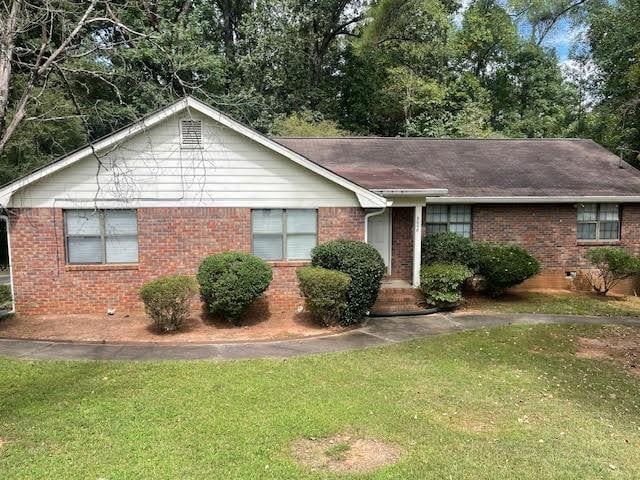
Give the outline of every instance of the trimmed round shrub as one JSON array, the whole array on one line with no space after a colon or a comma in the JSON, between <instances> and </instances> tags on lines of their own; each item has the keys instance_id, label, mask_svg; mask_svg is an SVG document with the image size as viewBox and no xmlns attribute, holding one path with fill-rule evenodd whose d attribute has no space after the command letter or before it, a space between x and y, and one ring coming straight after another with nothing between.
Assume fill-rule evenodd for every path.
<instances>
[{"instance_id":1,"label":"trimmed round shrub","mask_svg":"<svg viewBox=\"0 0 640 480\"><path fill-rule=\"evenodd\" d=\"M476 246L472 240L455 233L447 232L434 234L425 236L422 242L422 265L429 265L438 263L466 265L473 270L477 269Z\"/></svg>"},{"instance_id":2,"label":"trimmed round shrub","mask_svg":"<svg viewBox=\"0 0 640 480\"><path fill-rule=\"evenodd\" d=\"M444 306L454 304L458 302L462 299L462 286L467 278L469 278L472 274L471 270L464 265L458 264L435 263L435 264L423 266L420 273L421 284L420 285L421 290L429 304L437 306Z\"/></svg>"},{"instance_id":3,"label":"trimmed round shrub","mask_svg":"<svg viewBox=\"0 0 640 480\"><path fill-rule=\"evenodd\" d=\"M316 246L312 251L312 265L342 272L350 276L351 281L347 296L347 305L340 317L340 323L345 326L360 322L375 302L385 270L384 262L378 251L372 246L363 242L348 240L335 240Z\"/></svg>"},{"instance_id":4,"label":"trimmed round shrub","mask_svg":"<svg viewBox=\"0 0 640 480\"><path fill-rule=\"evenodd\" d=\"M2 284L1 286L0 284L0 308L5 307L11 304L11 285Z\"/></svg>"},{"instance_id":5,"label":"trimmed round shrub","mask_svg":"<svg viewBox=\"0 0 640 480\"><path fill-rule=\"evenodd\" d=\"M139 291L139 295L145 306L145 310L152 319L157 330L164 333L179 330L189 314L192 299L197 293L197 284L194 278L188 276L174 275L159 278L144 284Z\"/></svg>"},{"instance_id":6,"label":"trimmed round shrub","mask_svg":"<svg viewBox=\"0 0 640 480\"><path fill-rule=\"evenodd\" d=\"M478 273L483 276L486 282L487 292L493 297L502 295L507 288L514 286L535 275L539 272L540 268L539 262L522 247L514 245L494 244L485 243L477 245L476 249L478 265Z\"/></svg>"},{"instance_id":7,"label":"trimmed round shrub","mask_svg":"<svg viewBox=\"0 0 640 480\"><path fill-rule=\"evenodd\" d=\"M629 277L640 273L640 260L623 249L615 247L601 247L590 249L586 254L587 259L595 269L595 272L587 272L586 278L594 291L601 295L605 295L622 280Z\"/></svg>"},{"instance_id":8,"label":"trimmed round shrub","mask_svg":"<svg viewBox=\"0 0 640 480\"><path fill-rule=\"evenodd\" d=\"M235 325L239 325L239 318L252 303L261 296L268 287L272 279L272 271L270 266L263 260L251 254L238 252L226 252L206 257L200 265L197 276L202 298L210 313L221 316Z\"/></svg>"},{"instance_id":9,"label":"trimmed round shrub","mask_svg":"<svg viewBox=\"0 0 640 480\"><path fill-rule=\"evenodd\" d=\"M341 314L346 307L347 303L347 294L351 280L349 275L338 271L317 267L300 267L296 272L301 292L305 298L307 306L315 320L325 326L333 325L339 321Z\"/></svg>"}]
</instances>

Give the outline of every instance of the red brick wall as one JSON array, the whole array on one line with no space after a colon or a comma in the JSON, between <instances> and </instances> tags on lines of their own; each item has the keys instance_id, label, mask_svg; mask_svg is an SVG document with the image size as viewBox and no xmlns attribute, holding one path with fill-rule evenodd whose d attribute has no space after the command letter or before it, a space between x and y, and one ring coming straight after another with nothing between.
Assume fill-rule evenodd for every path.
<instances>
[{"instance_id":1,"label":"red brick wall","mask_svg":"<svg viewBox=\"0 0 640 480\"><path fill-rule=\"evenodd\" d=\"M415 207L391 207L392 223L392 251L391 272L389 277L393 279L412 280L413 257L413 233L414 211Z\"/></svg>"},{"instance_id":2,"label":"red brick wall","mask_svg":"<svg viewBox=\"0 0 640 480\"><path fill-rule=\"evenodd\" d=\"M138 208L139 263L135 265L120 265L76 266L66 265L62 209L16 209L10 218L13 273L17 312L22 314L65 313L103 313L109 308L115 308L120 312L143 308L137 297L138 288L145 282L158 276L177 273L194 274L200 261L206 255L228 250L251 251L250 208ZM358 208L320 208L318 215L318 241L323 242L337 238L362 239L364 234L364 212ZM294 270L305 262L273 262L274 278L266 295L271 309L293 308L301 303Z\"/></svg>"},{"instance_id":3,"label":"red brick wall","mask_svg":"<svg viewBox=\"0 0 640 480\"><path fill-rule=\"evenodd\" d=\"M574 271L587 267L586 254L589 248L604 245L600 243L578 241L576 236L577 226L577 214L575 206L570 204L548 205L479 205L473 207L472 220L472 235L475 240L512 242L522 245L541 262L543 270L539 276L526 282L523 286L534 288L570 288L571 284L565 277L565 271ZM628 204L621 207L621 240L614 243L636 254L640 253L640 205Z\"/></svg>"}]
</instances>

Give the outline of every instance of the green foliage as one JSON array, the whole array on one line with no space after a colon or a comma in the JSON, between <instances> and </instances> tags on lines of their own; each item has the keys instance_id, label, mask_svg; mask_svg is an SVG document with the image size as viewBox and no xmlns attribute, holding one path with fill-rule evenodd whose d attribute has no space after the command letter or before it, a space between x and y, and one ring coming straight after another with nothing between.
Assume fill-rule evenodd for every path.
<instances>
[{"instance_id":1,"label":"green foliage","mask_svg":"<svg viewBox=\"0 0 640 480\"><path fill-rule=\"evenodd\" d=\"M313 316L321 325L328 326L334 324L340 320L341 314L347 306L347 294L351 281L349 275L338 271L317 267L303 267L296 271L300 289Z\"/></svg>"},{"instance_id":2,"label":"green foliage","mask_svg":"<svg viewBox=\"0 0 640 480\"><path fill-rule=\"evenodd\" d=\"M340 324L349 325L360 322L375 302L386 269L382 258L377 250L372 246L363 242L348 240L335 240L316 246L312 251L312 265L346 273L352 279L347 294L347 305L340 318Z\"/></svg>"},{"instance_id":3,"label":"green foliage","mask_svg":"<svg viewBox=\"0 0 640 480\"><path fill-rule=\"evenodd\" d=\"M188 317L192 299L197 293L197 285L193 277L178 275L162 277L144 284L139 291L139 295L145 306L145 310L152 319L157 330L162 333L171 332L179 329Z\"/></svg>"},{"instance_id":4,"label":"green foliage","mask_svg":"<svg viewBox=\"0 0 640 480\"><path fill-rule=\"evenodd\" d=\"M595 272L587 272L586 277L593 289L601 295L606 295L609 290L617 285L621 280L640 273L640 259L632 255L624 249L615 247L601 247L590 249L587 253L587 259L596 270Z\"/></svg>"},{"instance_id":5,"label":"green foliage","mask_svg":"<svg viewBox=\"0 0 640 480\"><path fill-rule=\"evenodd\" d=\"M421 284L420 285L421 290L429 304L437 306L444 306L454 304L458 302L462 299L462 285L472 274L471 270L464 265L452 263L434 263L434 264L423 266L420 273Z\"/></svg>"},{"instance_id":6,"label":"green foliage","mask_svg":"<svg viewBox=\"0 0 640 480\"><path fill-rule=\"evenodd\" d=\"M235 252L226 252L206 257L201 263L198 271L197 278L203 300L207 305L210 313L219 315L237 325L241 316L248 307L265 292L272 279L272 269L265 261L256 256L247 253Z\"/></svg>"},{"instance_id":7,"label":"green foliage","mask_svg":"<svg viewBox=\"0 0 640 480\"><path fill-rule=\"evenodd\" d=\"M477 269L476 248L474 242L470 239L451 232L442 232L435 234L425 236L422 241L422 265L428 265L437 263L454 264L459 264L467 266L472 270Z\"/></svg>"},{"instance_id":8,"label":"green foliage","mask_svg":"<svg viewBox=\"0 0 640 480\"><path fill-rule=\"evenodd\" d=\"M522 247L514 245L478 243L476 247L478 267L478 273L484 277L488 293L493 296L501 296L507 288L514 286L533 276L539 272L540 268L539 262Z\"/></svg>"},{"instance_id":9,"label":"green foliage","mask_svg":"<svg viewBox=\"0 0 640 480\"><path fill-rule=\"evenodd\" d=\"M618 154L622 146L625 158L638 165L640 161L640 99L640 64L638 60L640 53L640 0L622 0L614 2L597 1L588 3L586 21L589 27L587 39L592 61L598 68L597 82L592 86L590 94L596 94L600 101L596 106L595 111L598 119L593 130L586 132Z\"/></svg>"},{"instance_id":10,"label":"green foliage","mask_svg":"<svg viewBox=\"0 0 640 480\"><path fill-rule=\"evenodd\" d=\"M339 137L349 135L349 132L338 127L335 121L323 119L323 115L306 110L305 111L293 113L287 117L276 120L272 128L272 134L279 136L306 137Z\"/></svg>"},{"instance_id":11,"label":"green foliage","mask_svg":"<svg viewBox=\"0 0 640 480\"><path fill-rule=\"evenodd\" d=\"M11 285L1 284L0 287L0 307L6 306L10 304L12 301Z\"/></svg>"}]
</instances>

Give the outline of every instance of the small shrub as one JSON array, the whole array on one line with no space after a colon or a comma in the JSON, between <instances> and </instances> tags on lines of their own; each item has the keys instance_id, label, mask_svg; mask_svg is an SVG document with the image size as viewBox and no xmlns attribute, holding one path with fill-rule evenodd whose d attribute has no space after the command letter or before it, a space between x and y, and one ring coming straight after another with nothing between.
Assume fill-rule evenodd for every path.
<instances>
[{"instance_id":1,"label":"small shrub","mask_svg":"<svg viewBox=\"0 0 640 480\"><path fill-rule=\"evenodd\" d=\"M522 282L538 273L540 268L539 262L523 248L515 245L491 244L477 244L476 250L478 266L478 273L484 277L488 293L493 296L498 296L503 294L506 289Z\"/></svg>"},{"instance_id":2,"label":"small shrub","mask_svg":"<svg viewBox=\"0 0 640 480\"><path fill-rule=\"evenodd\" d=\"M191 301L197 293L197 284L192 277L176 275L159 278L144 284L141 288L139 294L144 303L146 312L150 316L158 330L162 332L170 332L179 329L189 314Z\"/></svg>"},{"instance_id":3,"label":"small shrub","mask_svg":"<svg viewBox=\"0 0 640 480\"><path fill-rule=\"evenodd\" d=\"M421 283L420 287L428 303L433 305L440 306L449 305L459 302L462 298L461 290L463 284L472 274L471 270L464 265L458 264L435 263L435 264L423 266L421 270Z\"/></svg>"},{"instance_id":4,"label":"small shrub","mask_svg":"<svg viewBox=\"0 0 640 480\"><path fill-rule=\"evenodd\" d=\"M427 235L422 241L422 265L429 265L438 263L467 265L472 270L477 269L476 248L474 242L470 239L454 233L448 232L444 232L431 235Z\"/></svg>"},{"instance_id":5,"label":"small shrub","mask_svg":"<svg viewBox=\"0 0 640 480\"><path fill-rule=\"evenodd\" d=\"M0 284L0 308L10 306L10 305L12 301L12 297L11 286L6 284Z\"/></svg>"},{"instance_id":6,"label":"small shrub","mask_svg":"<svg viewBox=\"0 0 640 480\"><path fill-rule=\"evenodd\" d=\"M598 294L605 295L622 280L640 272L640 261L635 257L623 249L614 247L602 247L590 249L587 253L587 259L597 271L593 272L588 272L584 275L591 286Z\"/></svg>"},{"instance_id":7,"label":"small shrub","mask_svg":"<svg viewBox=\"0 0 640 480\"><path fill-rule=\"evenodd\" d=\"M347 240L335 240L316 246L312 252L312 265L342 272L350 276L351 281L347 296L347 305L340 318L340 324L345 325L359 323L375 302L385 270L384 262L378 251L372 246L363 242Z\"/></svg>"},{"instance_id":8,"label":"small shrub","mask_svg":"<svg viewBox=\"0 0 640 480\"><path fill-rule=\"evenodd\" d=\"M303 267L296 271L300 289L306 301L308 307L314 318L324 326L328 326L338 322L341 314L347 304L347 294L351 280L349 275L338 271L317 267Z\"/></svg>"},{"instance_id":9,"label":"small shrub","mask_svg":"<svg viewBox=\"0 0 640 480\"><path fill-rule=\"evenodd\" d=\"M240 317L244 312L255 300L259 298L268 287L272 279L272 271L270 266L263 260L256 256L247 253L233 252L227 252L208 256L202 262L198 271L197 278L203 300L206 304L210 313L219 315L237 325Z\"/></svg>"}]
</instances>

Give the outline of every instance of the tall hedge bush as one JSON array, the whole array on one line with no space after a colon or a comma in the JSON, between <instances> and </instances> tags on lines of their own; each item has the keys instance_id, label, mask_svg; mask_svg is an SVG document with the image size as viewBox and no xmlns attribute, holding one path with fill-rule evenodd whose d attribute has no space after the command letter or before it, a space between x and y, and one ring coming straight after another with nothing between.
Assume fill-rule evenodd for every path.
<instances>
[{"instance_id":1,"label":"tall hedge bush","mask_svg":"<svg viewBox=\"0 0 640 480\"><path fill-rule=\"evenodd\" d=\"M344 325L354 324L360 322L375 302L385 271L384 261L377 250L372 246L363 242L348 240L335 240L316 246L312 251L312 265L346 273L352 279L347 294L347 304L340 318L340 323Z\"/></svg>"},{"instance_id":2,"label":"tall hedge bush","mask_svg":"<svg viewBox=\"0 0 640 480\"><path fill-rule=\"evenodd\" d=\"M514 245L482 243L477 243L476 248L476 259L478 263L478 273L483 276L486 282L487 292L492 296L502 295L507 288L514 286L535 275L539 272L540 268L539 262L522 247Z\"/></svg>"},{"instance_id":3,"label":"tall hedge bush","mask_svg":"<svg viewBox=\"0 0 640 480\"><path fill-rule=\"evenodd\" d=\"M250 305L263 294L268 287L272 279L272 269L265 261L251 254L238 252L226 252L206 257L200 265L197 276L202 298L206 304L210 313L219 315L238 326L241 316Z\"/></svg>"},{"instance_id":4,"label":"tall hedge bush","mask_svg":"<svg viewBox=\"0 0 640 480\"><path fill-rule=\"evenodd\" d=\"M441 232L441 233L426 235L422 241L422 265L441 264L458 264L467 266L472 270L476 270L477 264L476 245L472 240L455 233L449 232Z\"/></svg>"},{"instance_id":5,"label":"tall hedge bush","mask_svg":"<svg viewBox=\"0 0 640 480\"><path fill-rule=\"evenodd\" d=\"M301 292L305 298L307 306L315 320L323 325L328 326L339 322L341 315L347 305L347 294L351 280L347 274L334 270L311 266L299 268L296 272Z\"/></svg>"}]
</instances>

